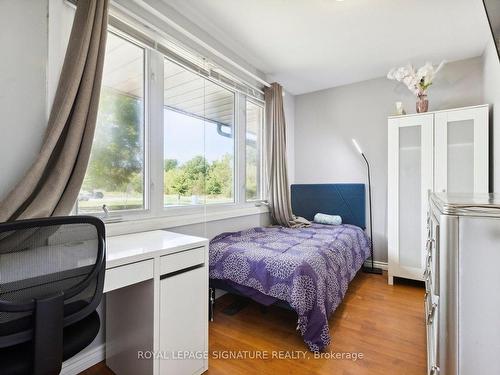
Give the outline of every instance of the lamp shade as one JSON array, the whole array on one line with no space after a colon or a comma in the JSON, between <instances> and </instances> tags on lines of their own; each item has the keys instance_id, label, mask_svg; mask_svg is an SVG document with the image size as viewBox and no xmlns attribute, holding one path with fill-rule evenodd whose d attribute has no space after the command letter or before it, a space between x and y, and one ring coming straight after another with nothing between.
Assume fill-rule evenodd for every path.
<instances>
[{"instance_id":1,"label":"lamp shade","mask_svg":"<svg viewBox=\"0 0 500 375\"><path fill-rule=\"evenodd\" d=\"M357 143L356 139L352 139L352 141L357 150L360 154L363 154L362 150L358 143Z\"/></svg>"}]
</instances>

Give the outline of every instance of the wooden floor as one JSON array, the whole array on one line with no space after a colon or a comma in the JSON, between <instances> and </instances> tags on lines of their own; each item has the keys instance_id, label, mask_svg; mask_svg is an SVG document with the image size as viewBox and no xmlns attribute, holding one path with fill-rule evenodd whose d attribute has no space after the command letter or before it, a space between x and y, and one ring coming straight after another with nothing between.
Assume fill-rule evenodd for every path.
<instances>
[{"instance_id":1,"label":"wooden floor","mask_svg":"<svg viewBox=\"0 0 500 375\"><path fill-rule=\"evenodd\" d=\"M332 343L325 353L362 353L363 358L358 360L342 359L317 359L308 351L305 358L291 359L270 358L265 360L251 359L225 359L215 358L213 352L219 357L230 351L247 351L239 354L260 352L265 353L270 357L280 351L291 353L306 350L305 344L295 330L296 324L296 317L292 312L277 308L270 308L266 313L262 313L258 305L252 303L234 316L227 316L221 311L233 301L233 296L226 295L217 300L214 322L210 324L210 352L212 356L209 362L209 375L267 374L271 375L286 374L373 375L424 375L426 371L425 329L423 307L423 288L418 285L401 282L393 286L387 285L386 276L364 274L360 273L352 282L345 299L330 320L330 328L332 335ZM83 375L107 375L113 373L101 363L84 372Z\"/></svg>"}]
</instances>

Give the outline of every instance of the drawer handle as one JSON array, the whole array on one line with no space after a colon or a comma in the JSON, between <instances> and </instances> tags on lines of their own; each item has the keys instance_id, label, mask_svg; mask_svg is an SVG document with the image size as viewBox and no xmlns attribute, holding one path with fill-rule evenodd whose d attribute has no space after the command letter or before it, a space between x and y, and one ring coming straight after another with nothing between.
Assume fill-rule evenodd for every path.
<instances>
[{"instance_id":1,"label":"drawer handle","mask_svg":"<svg viewBox=\"0 0 500 375\"><path fill-rule=\"evenodd\" d=\"M200 268L204 266L204 263L203 263L180 269L166 274L160 275L160 280L161 280L181 274Z\"/></svg>"},{"instance_id":2,"label":"drawer handle","mask_svg":"<svg viewBox=\"0 0 500 375\"><path fill-rule=\"evenodd\" d=\"M437 304L433 303L432 306L430 313L428 315L427 320L427 324L429 325L433 323L435 313L437 306Z\"/></svg>"},{"instance_id":3,"label":"drawer handle","mask_svg":"<svg viewBox=\"0 0 500 375\"><path fill-rule=\"evenodd\" d=\"M425 290L428 295L431 291L430 286L429 279L426 279L425 284Z\"/></svg>"},{"instance_id":4,"label":"drawer handle","mask_svg":"<svg viewBox=\"0 0 500 375\"><path fill-rule=\"evenodd\" d=\"M436 375L440 374L440 369L439 367L434 365L435 366L432 366L430 371L430 375Z\"/></svg>"},{"instance_id":5,"label":"drawer handle","mask_svg":"<svg viewBox=\"0 0 500 375\"><path fill-rule=\"evenodd\" d=\"M425 281L430 281L431 270L430 269L428 264L423 274L423 279L424 277Z\"/></svg>"},{"instance_id":6,"label":"drawer handle","mask_svg":"<svg viewBox=\"0 0 500 375\"><path fill-rule=\"evenodd\" d=\"M426 243L426 249L428 253L431 253L434 242L434 239L428 239Z\"/></svg>"}]
</instances>

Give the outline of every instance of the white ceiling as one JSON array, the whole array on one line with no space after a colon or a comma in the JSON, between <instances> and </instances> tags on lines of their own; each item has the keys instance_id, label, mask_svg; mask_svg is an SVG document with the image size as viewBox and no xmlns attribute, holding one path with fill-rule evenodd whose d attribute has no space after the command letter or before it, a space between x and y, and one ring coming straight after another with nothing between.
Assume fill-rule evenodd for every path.
<instances>
[{"instance_id":1,"label":"white ceiling","mask_svg":"<svg viewBox=\"0 0 500 375\"><path fill-rule=\"evenodd\" d=\"M229 0L163 0L217 40L266 74L269 80L280 82L291 94L299 94L384 76L390 68L408 63L421 64L427 60L437 63L441 60L453 61L481 55L490 35L481 0Z\"/></svg>"}]
</instances>

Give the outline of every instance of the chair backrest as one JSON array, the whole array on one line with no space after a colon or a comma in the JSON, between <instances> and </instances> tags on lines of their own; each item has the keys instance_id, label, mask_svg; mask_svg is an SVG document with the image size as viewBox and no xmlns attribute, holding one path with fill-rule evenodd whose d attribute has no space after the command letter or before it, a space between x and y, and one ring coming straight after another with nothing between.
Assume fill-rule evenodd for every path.
<instances>
[{"instance_id":1,"label":"chair backrest","mask_svg":"<svg viewBox=\"0 0 500 375\"><path fill-rule=\"evenodd\" d=\"M46 301L55 297L62 300L63 305L62 325L67 326L86 317L94 311L102 299L105 265L105 228L103 222L95 217L85 216L71 216L24 220L0 224L0 348L14 345L33 339L36 309L42 310L40 301Z\"/></svg>"}]
</instances>

